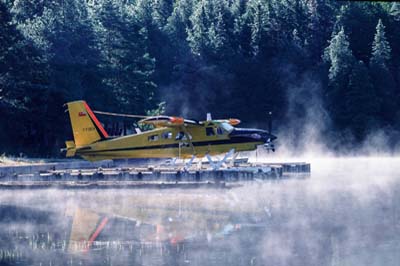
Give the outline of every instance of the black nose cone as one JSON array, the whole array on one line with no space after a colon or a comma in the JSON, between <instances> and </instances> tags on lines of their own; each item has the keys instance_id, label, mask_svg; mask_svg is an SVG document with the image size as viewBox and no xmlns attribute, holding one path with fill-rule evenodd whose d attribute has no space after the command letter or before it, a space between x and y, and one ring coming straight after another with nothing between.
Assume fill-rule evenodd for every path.
<instances>
[{"instance_id":1,"label":"black nose cone","mask_svg":"<svg viewBox=\"0 0 400 266\"><path fill-rule=\"evenodd\" d=\"M277 137L264 130L256 129L252 129L236 128L231 132L230 136L233 137L247 138L250 140L258 142L269 143L276 139Z\"/></svg>"}]
</instances>

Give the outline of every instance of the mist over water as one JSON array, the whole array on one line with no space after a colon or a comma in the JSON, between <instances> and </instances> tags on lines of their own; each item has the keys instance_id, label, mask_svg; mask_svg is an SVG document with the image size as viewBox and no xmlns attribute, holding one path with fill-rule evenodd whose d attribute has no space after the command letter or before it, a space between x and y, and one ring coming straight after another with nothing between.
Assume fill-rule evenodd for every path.
<instances>
[{"instance_id":1,"label":"mist over water","mask_svg":"<svg viewBox=\"0 0 400 266\"><path fill-rule=\"evenodd\" d=\"M349 158L310 158L312 170L310 178L247 183L240 187L228 189L179 189L73 190L3 190L0 194L1 229L0 254L1 263L7 265L124 265L134 263L138 265L398 265L400 250L400 158L367 157ZM73 232L79 224L82 236L86 229L92 233L99 224L100 220L107 216L108 222L88 252L71 248L78 234Z\"/></svg>"}]
</instances>

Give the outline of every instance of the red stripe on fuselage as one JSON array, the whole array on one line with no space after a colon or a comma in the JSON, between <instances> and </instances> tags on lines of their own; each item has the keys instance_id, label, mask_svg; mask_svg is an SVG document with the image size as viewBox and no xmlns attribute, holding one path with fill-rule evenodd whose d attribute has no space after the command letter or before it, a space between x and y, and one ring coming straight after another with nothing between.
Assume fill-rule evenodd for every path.
<instances>
[{"instance_id":1,"label":"red stripe on fuselage","mask_svg":"<svg viewBox=\"0 0 400 266\"><path fill-rule=\"evenodd\" d=\"M100 233L104 228L108 221L108 218L106 217L104 217L101 222L100 224L90 238L86 247L84 251L85 253L88 252L92 244L96 239Z\"/></svg>"},{"instance_id":2,"label":"red stripe on fuselage","mask_svg":"<svg viewBox=\"0 0 400 266\"><path fill-rule=\"evenodd\" d=\"M88 103L84 102L85 107L90 116L96 125L96 126L101 132L103 134L104 138L108 138L109 137L108 134L102 126L101 124L96 117L90 108L87 104Z\"/></svg>"}]
</instances>

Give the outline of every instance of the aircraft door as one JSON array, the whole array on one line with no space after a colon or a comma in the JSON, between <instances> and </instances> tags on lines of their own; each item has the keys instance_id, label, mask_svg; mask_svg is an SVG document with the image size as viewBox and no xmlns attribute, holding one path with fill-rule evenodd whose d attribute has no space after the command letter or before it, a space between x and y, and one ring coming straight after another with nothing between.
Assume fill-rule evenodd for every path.
<instances>
[{"instance_id":1,"label":"aircraft door","mask_svg":"<svg viewBox=\"0 0 400 266\"><path fill-rule=\"evenodd\" d=\"M184 157L188 157L188 155L194 155L195 153L194 147L191 141L192 140L192 136L187 132L181 131L177 133L176 140L178 140L179 145L178 146L179 151L178 152L178 156L179 158Z\"/></svg>"}]
</instances>

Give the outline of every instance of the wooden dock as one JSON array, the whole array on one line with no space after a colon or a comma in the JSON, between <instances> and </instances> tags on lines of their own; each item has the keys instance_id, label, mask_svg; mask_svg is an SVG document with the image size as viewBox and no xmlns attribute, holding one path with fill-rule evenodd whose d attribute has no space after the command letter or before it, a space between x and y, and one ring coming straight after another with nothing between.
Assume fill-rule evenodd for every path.
<instances>
[{"instance_id":1,"label":"wooden dock","mask_svg":"<svg viewBox=\"0 0 400 266\"><path fill-rule=\"evenodd\" d=\"M63 189L72 188L82 189L121 188L170 188L221 187L234 186L239 183L257 180L268 180L294 178L308 178L310 173L310 164L302 162L286 163L254 163L242 162L229 166L225 166L215 171L204 163L201 167L194 165L187 168L183 164L169 165L134 165L130 166L125 164L119 165L111 161L96 163L83 162L68 164L64 162L34 165L0 167L0 189L23 188L59 188Z\"/></svg>"}]
</instances>

